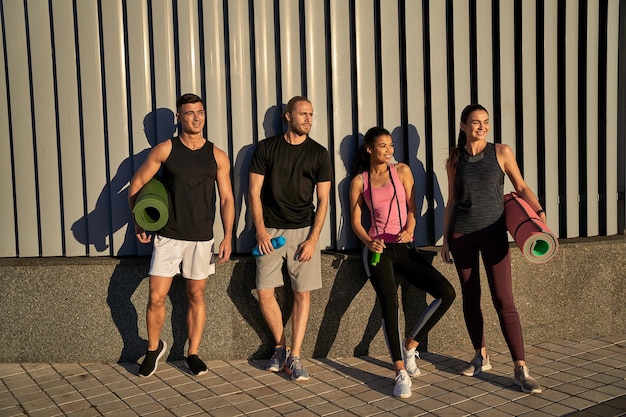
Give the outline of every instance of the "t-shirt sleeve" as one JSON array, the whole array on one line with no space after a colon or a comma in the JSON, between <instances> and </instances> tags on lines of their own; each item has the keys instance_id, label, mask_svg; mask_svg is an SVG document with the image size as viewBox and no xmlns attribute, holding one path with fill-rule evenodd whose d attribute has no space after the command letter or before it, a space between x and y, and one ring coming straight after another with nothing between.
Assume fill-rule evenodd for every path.
<instances>
[{"instance_id":1,"label":"t-shirt sleeve","mask_svg":"<svg viewBox=\"0 0 626 417\"><path fill-rule=\"evenodd\" d=\"M333 170L330 158L328 151L324 147L320 157L320 165L318 169L317 178L317 182L325 182L333 180Z\"/></svg>"},{"instance_id":2,"label":"t-shirt sleeve","mask_svg":"<svg viewBox=\"0 0 626 417\"><path fill-rule=\"evenodd\" d=\"M258 144L253 155L250 165L249 170L250 173L257 173L255 174L265 175L266 170L267 166L267 160L265 156L265 151L266 147L262 141L258 143Z\"/></svg>"}]
</instances>

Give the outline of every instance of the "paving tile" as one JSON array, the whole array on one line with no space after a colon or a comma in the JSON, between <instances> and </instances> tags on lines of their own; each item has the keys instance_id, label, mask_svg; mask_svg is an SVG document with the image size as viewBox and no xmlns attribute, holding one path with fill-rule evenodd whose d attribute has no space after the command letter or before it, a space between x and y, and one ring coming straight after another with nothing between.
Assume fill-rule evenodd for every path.
<instances>
[{"instance_id":1,"label":"paving tile","mask_svg":"<svg viewBox=\"0 0 626 417\"><path fill-rule=\"evenodd\" d=\"M478 412L486 410L490 407L478 401L471 399L458 403L454 405L455 408L463 411L470 415L474 415Z\"/></svg>"},{"instance_id":2,"label":"paving tile","mask_svg":"<svg viewBox=\"0 0 626 417\"><path fill-rule=\"evenodd\" d=\"M293 417L314 417L318 415L307 409L299 409L285 414L284 415L284 416Z\"/></svg>"},{"instance_id":3,"label":"paving tile","mask_svg":"<svg viewBox=\"0 0 626 417\"><path fill-rule=\"evenodd\" d=\"M241 411L239 411L236 407L230 406L225 406L227 407L218 408L211 410L210 416L215 417L232 417L239 416L243 415Z\"/></svg>"},{"instance_id":4,"label":"paving tile","mask_svg":"<svg viewBox=\"0 0 626 417\"><path fill-rule=\"evenodd\" d=\"M258 411L250 414L250 416L255 417L276 417L276 415L277 415L275 411L268 408L268 409Z\"/></svg>"},{"instance_id":5,"label":"paving tile","mask_svg":"<svg viewBox=\"0 0 626 417\"><path fill-rule=\"evenodd\" d=\"M229 404L236 405L253 400L254 398L247 393L243 392L238 392L240 393L236 393L229 395L221 397L224 398Z\"/></svg>"},{"instance_id":6,"label":"paving tile","mask_svg":"<svg viewBox=\"0 0 626 417\"><path fill-rule=\"evenodd\" d=\"M357 416L363 417L367 417L379 415L383 415L383 411L379 408L371 404L363 404L358 406L351 409L350 412Z\"/></svg>"},{"instance_id":7,"label":"paving tile","mask_svg":"<svg viewBox=\"0 0 626 417\"><path fill-rule=\"evenodd\" d=\"M280 415L286 415L290 413L300 410L304 409L303 408L302 406L296 403L291 402L289 403L280 405L272 409ZM320 415L327 415L325 414L317 414ZM319 406L323 406L323 403L322 405Z\"/></svg>"},{"instance_id":8,"label":"paving tile","mask_svg":"<svg viewBox=\"0 0 626 417\"><path fill-rule=\"evenodd\" d=\"M156 402L150 402L135 406L131 406L131 409L138 414L142 416L146 416L148 415L152 416L156 415L160 411L165 411L164 407L160 404ZM168 410L167 415L171 416L172 415Z\"/></svg>"},{"instance_id":9,"label":"paving tile","mask_svg":"<svg viewBox=\"0 0 626 417\"><path fill-rule=\"evenodd\" d=\"M578 410L570 406L564 404L560 402L558 403L553 403L546 406L540 409L540 411L547 413L554 416L564 416Z\"/></svg>"},{"instance_id":10,"label":"paving tile","mask_svg":"<svg viewBox=\"0 0 626 417\"><path fill-rule=\"evenodd\" d=\"M529 407L523 404L511 402L498 406L498 410L504 415L516 416L520 416L536 409L533 407Z\"/></svg>"},{"instance_id":11,"label":"paving tile","mask_svg":"<svg viewBox=\"0 0 626 417\"><path fill-rule=\"evenodd\" d=\"M46 395L36 400L26 402L24 401L21 402L21 406L26 414L29 415L35 412L48 409L57 409L56 404L50 399ZM0 410L0 415L3 415L3 410Z\"/></svg>"},{"instance_id":12,"label":"paving tile","mask_svg":"<svg viewBox=\"0 0 626 417\"><path fill-rule=\"evenodd\" d=\"M229 405L229 403L223 399L219 397L212 397L201 400L193 402L204 410L208 412L212 412L212 410L224 407Z\"/></svg>"},{"instance_id":13,"label":"paving tile","mask_svg":"<svg viewBox=\"0 0 626 417\"><path fill-rule=\"evenodd\" d=\"M104 415L108 415L115 412L130 411L129 406L122 402L117 401L115 402L108 402L100 405L96 405L97 410Z\"/></svg>"},{"instance_id":14,"label":"paving tile","mask_svg":"<svg viewBox=\"0 0 626 417\"><path fill-rule=\"evenodd\" d=\"M198 415L204 411L197 405L192 403L188 403L177 407L168 408L170 412L176 416L182 417L185 416L189 416Z\"/></svg>"},{"instance_id":15,"label":"paving tile","mask_svg":"<svg viewBox=\"0 0 626 417\"><path fill-rule=\"evenodd\" d=\"M308 408L312 406L317 405L324 403L329 401L321 397L313 395L314 396L312 396L295 401L298 405L300 405L304 408ZM360 404L364 403L362 401L358 400ZM350 398L354 398L356 397L352 397Z\"/></svg>"},{"instance_id":16,"label":"paving tile","mask_svg":"<svg viewBox=\"0 0 626 417\"><path fill-rule=\"evenodd\" d=\"M584 379L577 380L572 382L572 384L577 385L589 390L598 388L602 386L603 386L603 384L597 381L595 381L590 379L582 378Z\"/></svg>"},{"instance_id":17,"label":"paving tile","mask_svg":"<svg viewBox=\"0 0 626 417\"><path fill-rule=\"evenodd\" d=\"M28 415L30 417L49 417L64 416L64 415L59 408L54 407L52 408L48 408L40 410L29 412ZM22 415L24 414L19 414Z\"/></svg>"},{"instance_id":18,"label":"paving tile","mask_svg":"<svg viewBox=\"0 0 626 417\"><path fill-rule=\"evenodd\" d=\"M571 397L566 400L566 405L573 408L577 410L582 410L592 406L596 404L593 402L580 397L574 396Z\"/></svg>"},{"instance_id":19,"label":"paving tile","mask_svg":"<svg viewBox=\"0 0 626 417\"><path fill-rule=\"evenodd\" d=\"M426 414L430 416L443 417L456 417L467 416L466 412L453 406L451 407L447 407L443 409L433 411ZM415 414L405 414L408 415L417 415ZM401 415L397 414L394 410L394 414Z\"/></svg>"}]
</instances>

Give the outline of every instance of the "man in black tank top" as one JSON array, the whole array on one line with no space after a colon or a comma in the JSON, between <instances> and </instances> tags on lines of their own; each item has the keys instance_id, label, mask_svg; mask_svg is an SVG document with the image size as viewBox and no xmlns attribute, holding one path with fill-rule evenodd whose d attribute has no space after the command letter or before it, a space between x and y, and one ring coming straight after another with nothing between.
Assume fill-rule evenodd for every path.
<instances>
[{"instance_id":1,"label":"man in black tank top","mask_svg":"<svg viewBox=\"0 0 626 417\"><path fill-rule=\"evenodd\" d=\"M207 276L216 272L213 260L213 226L215 215L215 184L219 194L224 238L219 245L219 265L229 259L232 249L232 233L234 222L234 200L230 178L230 161L226 153L204 138L205 112L201 98L193 94L185 94L177 100L177 118L181 128L180 135L155 146L132 178L129 189L129 205L132 211L138 194L142 187L162 169L164 182L169 194L169 217L166 225L156 233L150 269L149 298L146 315L148 339L148 350L139 370L139 375L145 377L153 375L156 371L159 359L165 354L167 344L159 337L165 318L165 300L172 284L173 277L180 273L186 281L188 300L188 335L189 343L186 361L187 366L194 375L202 375L208 372L206 365L198 356L206 315L204 292ZM151 236L135 222L134 226L137 238L142 244L151 242Z\"/></svg>"}]
</instances>

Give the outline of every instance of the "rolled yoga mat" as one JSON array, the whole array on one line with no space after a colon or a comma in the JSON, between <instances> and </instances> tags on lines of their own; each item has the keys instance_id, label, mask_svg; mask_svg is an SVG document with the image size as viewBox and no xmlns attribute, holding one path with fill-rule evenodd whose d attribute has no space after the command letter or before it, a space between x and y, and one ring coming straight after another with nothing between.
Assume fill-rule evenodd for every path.
<instances>
[{"instance_id":1,"label":"rolled yoga mat","mask_svg":"<svg viewBox=\"0 0 626 417\"><path fill-rule=\"evenodd\" d=\"M527 260L533 263L544 263L554 257L558 249L558 239L525 200L515 193L509 193L504 196L504 209L506 226L509 232Z\"/></svg>"},{"instance_id":2,"label":"rolled yoga mat","mask_svg":"<svg viewBox=\"0 0 626 417\"><path fill-rule=\"evenodd\" d=\"M169 216L168 205L168 194L163 182L153 177L149 182L145 184L139 192L134 206L133 213L136 221L138 225L147 231L156 231L164 227L167 222Z\"/></svg>"}]
</instances>

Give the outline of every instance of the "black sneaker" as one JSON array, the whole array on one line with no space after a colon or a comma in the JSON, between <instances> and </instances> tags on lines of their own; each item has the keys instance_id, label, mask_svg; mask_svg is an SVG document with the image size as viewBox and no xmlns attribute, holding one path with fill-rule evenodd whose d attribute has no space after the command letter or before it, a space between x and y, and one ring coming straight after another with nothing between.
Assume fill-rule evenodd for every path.
<instances>
[{"instance_id":1,"label":"black sneaker","mask_svg":"<svg viewBox=\"0 0 626 417\"><path fill-rule=\"evenodd\" d=\"M194 355L189 355L186 359L186 364L189 369L191 373L197 376L201 376L207 373L208 369L205 363L199 358L197 354L192 354Z\"/></svg>"},{"instance_id":2,"label":"black sneaker","mask_svg":"<svg viewBox=\"0 0 626 417\"><path fill-rule=\"evenodd\" d=\"M140 366L139 371L139 377L147 377L151 376L156 372L157 368L158 362L162 357L165 353L167 345L164 341L160 340L159 345L157 349L153 351L148 350L143 361Z\"/></svg>"}]
</instances>

